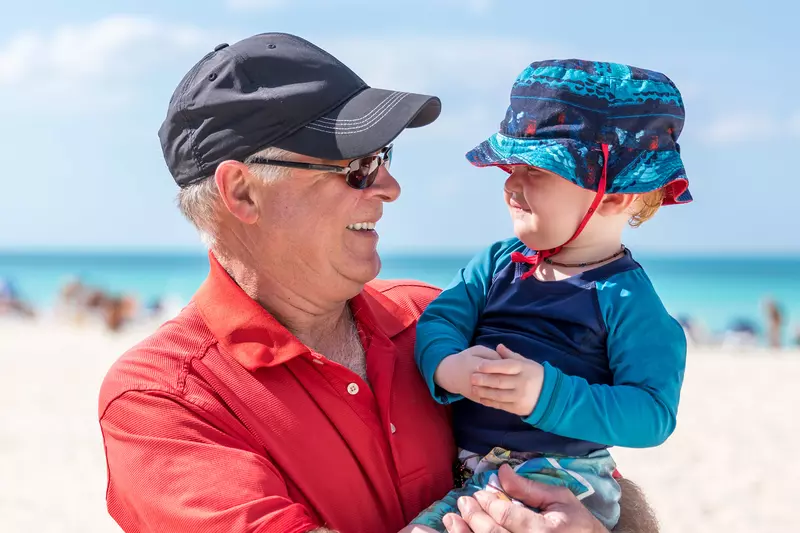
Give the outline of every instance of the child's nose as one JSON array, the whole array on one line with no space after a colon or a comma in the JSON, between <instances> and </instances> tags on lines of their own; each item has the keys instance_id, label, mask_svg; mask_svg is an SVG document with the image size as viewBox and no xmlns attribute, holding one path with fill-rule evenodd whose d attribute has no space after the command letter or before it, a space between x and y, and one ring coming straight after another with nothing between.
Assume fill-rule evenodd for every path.
<instances>
[{"instance_id":1,"label":"child's nose","mask_svg":"<svg viewBox=\"0 0 800 533\"><path fill-rule=\"evenodd\" d=\"M512 171L508 178L506 179L505 184L505 189L510 193L517 192L520 190L522 170L519 170L525 168L520 166L512 167Z\"/></svg>"}]
</instances>

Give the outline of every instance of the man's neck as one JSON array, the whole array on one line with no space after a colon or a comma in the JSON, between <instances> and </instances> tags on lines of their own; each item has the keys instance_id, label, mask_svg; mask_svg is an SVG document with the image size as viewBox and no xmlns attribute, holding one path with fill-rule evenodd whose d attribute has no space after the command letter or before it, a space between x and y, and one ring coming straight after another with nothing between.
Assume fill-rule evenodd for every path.
<instances>
[{"instance_id":1,"label":"man's neck","mask_svg":"<svg viewBox=\"0 0 800 533\"><path fill-rule=\"evenodd\" d=\"M304 290L298 290L290 280L283 280L262 269L253 268L241 260L222 254L215 254L221 265L248 296L255 300L295 336L312 349L321 350L328 339L341 337L341 331L352 327L353 322L347 306L347 300L333 301L326 301L318 294L314 294L313 289L309 284L301 284Z\"/></svg>"}]
</instances>

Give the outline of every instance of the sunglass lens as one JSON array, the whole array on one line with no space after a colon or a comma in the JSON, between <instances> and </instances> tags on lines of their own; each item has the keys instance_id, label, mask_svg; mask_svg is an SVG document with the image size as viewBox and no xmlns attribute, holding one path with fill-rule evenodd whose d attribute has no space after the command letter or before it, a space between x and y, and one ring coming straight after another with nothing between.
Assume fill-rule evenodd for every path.
<instances>
[{"instance_id":1,"label":"sunglass lens","mask_svg":"<svg viewBox=\"0 0 800 533\"><path fill-rule=\"evenodd\" d=\"M371 156L350 162L350 170L346 179L349 186L353 188L361 190L370 187L374 182L381 166L383 166L388 170L390 167L392 155L393 147L389 146L380 156Z\"/></svg>"},{"instance_id":2,"label":"sunglass lens","mask_svg":"<svg viewBox=\"0 0 800 533\"><path fill-rule=\"evenodd\" d=\"M361 190L367 188L373 184L377 176L378 171L380 167L379 158L372 156L352 162L350 170L347 176L347 182L350 187Z\"/></svg>"},{"instance_id":3,"label":"sunglass lens","mask_svg":"<svg viewBox=\"0 0 800 533\"><path fill-rule=\"evenodd\" d=\"M393 151L393 146L390 145L386 151L383 157L383 165L388 171L390 168Z\"/></svg>"}]
</instances>

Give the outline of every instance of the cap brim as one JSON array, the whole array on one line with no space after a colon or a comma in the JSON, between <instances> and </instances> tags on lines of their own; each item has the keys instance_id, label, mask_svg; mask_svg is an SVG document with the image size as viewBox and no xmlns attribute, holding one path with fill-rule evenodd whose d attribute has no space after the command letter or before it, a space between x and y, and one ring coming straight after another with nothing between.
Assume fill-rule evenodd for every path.
<instances>
[{"instance_id":1,"label":"cap brim","mask_svg":"<svg viewBox=\"0 0 800 533\"><path fill-rule=\"evenodd\" d=\"M439 97L371 88L366 88L332 111L306 125L288 137L274 144L276 147L305 155L322 159L335 160L355 158L377 151L390 143L406 128L422 127L433 122L441 113L441 104Z\"/></svg>"}]
</instances>

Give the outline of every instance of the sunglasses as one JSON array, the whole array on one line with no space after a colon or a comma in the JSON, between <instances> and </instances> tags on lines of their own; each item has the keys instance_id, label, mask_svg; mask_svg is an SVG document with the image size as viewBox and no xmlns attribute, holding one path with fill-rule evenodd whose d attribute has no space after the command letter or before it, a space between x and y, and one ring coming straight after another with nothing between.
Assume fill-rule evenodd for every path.
<instances>
[{"instance_id":1,"label":"sunglasses","mask_svg":"<svg viewBox=\"0 0 800 533\"><path fill-rule=\"evenodd\" d=\"M335 173L344 174L346 183L351 187L358 190L362 190L372 186L382 165L388 170L390 168L393 146L389 145L383 148L378 154L355 159L351 161L345 166L339 166L275 160L258 157L251 158L248 162L254 164L259 164L309 170L317 170Z\"/></svg>"}]
</instances>

